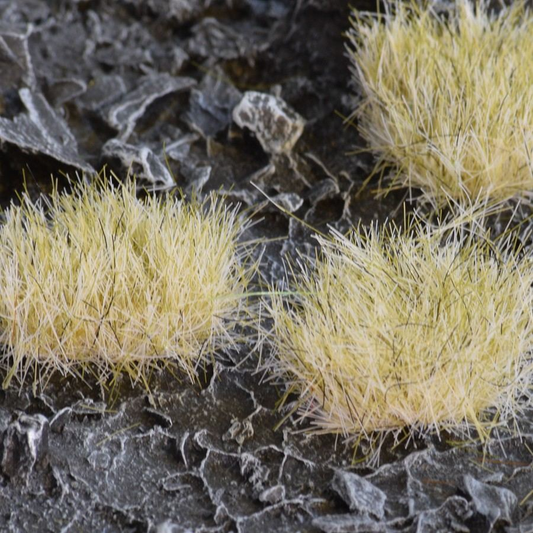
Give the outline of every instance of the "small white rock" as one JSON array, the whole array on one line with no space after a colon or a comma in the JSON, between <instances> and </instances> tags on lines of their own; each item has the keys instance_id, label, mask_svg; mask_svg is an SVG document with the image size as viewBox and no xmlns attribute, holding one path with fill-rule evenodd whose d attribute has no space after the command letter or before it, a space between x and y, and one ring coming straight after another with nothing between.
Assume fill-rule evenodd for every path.
<instances>
[{"instance_id":1,"label":"small white rock","mask_svg":"<svg viewBox=\"0 0 533 533\"><path fill-rule=\"evenodd\" d=\"M245 93L239 104L233 109L233 119L239 127L249 129L254 133L265 152L272 154L281 154L290 152L302 134L305 124L305 120L281 99L265 93L250 91Z\"/></svg>"}]
</instances>

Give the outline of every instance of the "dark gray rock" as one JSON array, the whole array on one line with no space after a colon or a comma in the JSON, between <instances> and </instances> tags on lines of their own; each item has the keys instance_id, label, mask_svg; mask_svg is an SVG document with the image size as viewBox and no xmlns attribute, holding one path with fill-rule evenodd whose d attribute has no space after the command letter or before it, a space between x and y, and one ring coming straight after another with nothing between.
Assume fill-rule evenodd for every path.
<instances>
[{"instance_id":1,"label":"dark gray rock","mask_svg":"<svg viewBox=\"0 0 533 533\"><path fill-rule=\"evenodd\" d=\"M80 96L85 93L87 89L87 85L81 80L73 78L68 78L64 79L58 79L53 81L46 89L46 95L48 100L54 108L60 107L64 104Z\"/></svg>"},{"instance_id":2,"label":"dark gray rock","mask_svg":"<svg viewBox=\"0 0 533 533\"><path fill-rule=\"evenodd\" d=\"M345 514L343 515L333 515L321 517L313 520L313 525L326 533L387 533L391 531L385 523L374 521L368 517Z\"/></svg>"},{"instance_id":3,"label":"dark gray rock","mask_svg":"<svg viewBox=\"0 0 533 533\"><path fill-rule=\"evenodd\" d=\"M326 199L338 197L340 190L338 183L334 179L328 178L323 180L318 183L312 188L308 197L309 201L314 204Z\"/></svg>"},{"instance_id":4,"label":"dark gray rock","mask_svg":"<svg viewBox=\"0 0 533 533\"><path fill-rule=\"evenodd\" d=\"M273 504L279 503L285 499L285 487L282 485L276 485L267 489L266 489L259 494L259 500L264 503Z\"/></svg>"},{"instance_id":5,"label":"dark gray rock","mask_svg":"<svg viewBox=\"0 0 533 533\"><path fill-rule=\"evenodd\" d=\"M114 139L107 142L103 147L103 154L109 157L117 157L122 163L124 168L139 179L145 180L152 184L156 188L160 188L165 189L174 187L176 183L173 177L164 163L164 159L158 156L147 146L141 147Z\"/></svg>"},{"instance_id":6,"label":"dark gray rock","mask_svg":"<svg viewBox=\"0 0 533 533\"><path fill-rule=\"evenodd\" d=\"M228 60L242 58L253 58L259 52L268 48L269 44L269 33L265 30L254 28L247 28L247 31L238 31L237 28L226 25L211 17L207 17L194 27L192 39L189 41L187 51L192 55Z\"/></svg>"},{"instance_id":7,"label":"dark gray rock","mask_svg":"<svg viewBox=\"0 0 533 533\"><path fill-rule=\"evenodd\" d=\"M438 533L445 532L468 533L472 530L466 522L473 516L474 512L470 503L462 497L452 496L445 501L439 508L421 512L418 516L416 533Z\"/></svg>"},{"instance_id":8,"label":"dark gray rock","mask_svg":"<svg viewBox=\"0 0 533 533\"><path fill-rule=\"evenodd\" d=\"M265 211L275 212L279 212L280 209L285 211L287 213L294 213L303 205L304 201L298 194L294 193L281 193L267 199L263 203Z\"/></svg>"},{"instance_id":9,"label":"dark gray rock","mask_svg":"<svg viewBox=\"0 0 533 533\"><path fill-rule=\"evenodd\" d=\"M0 142L12 144L23 151L49 156L61 164L73 167L83 172L94 173L93 168L81 158L78 153L76 140L64 119L51 107L42 94L36 93L26 88L19 90L20 98L26 109L26 113L21 113L12 120L0 117Z\"/></svg>"},{"instance_id":10,"label":"dark gray rock","mask_svg":"<svg viewBox=\"0 0 533 533\"><path fill-rule=\"evenodd\" d=\"M479 481L469 475L464 476L465 487L472 499L473 505L476 511L488 519L491 528L500 523L508 525L512 523L512 516L518 502L516 495L508 489L487 484Z\"/></svg>"},{"instance_id":11,"label":"dark gray rock","mask_svg":"<svg viewBox=\"0 0 533 533\"><path fill-rule=\"evenodd\" d=\"M118 130L120 139L126 141L134 130L136 123L143 115L150 104L162 97L174 93L189 90L196 84L194 79L182 77L174 77L163 74L161 75L144 77L139 83L136 88L124 96L120 101L111 106L107 114L107 119L110 125Z\"/></svg>"},{"instance_id":12,"label":"dark gray rock","mask_svg":"<svg viewBox=\"0 0 533 533\"><path fill-rule=\"evenodd\" d=\"M205 9L209 6L210 2L209 0L149 0L149 4L155 12L159 13L162 17L174 18L179 23L188 22L195 19L202 14Z\"/></svg>"},{"instance_id":13,"label":"dark gray rock","mask_svg":"<svg viewBox=\"0 0 533 533\"><path fill-rule=\"evenodd\" d=\"M354 473L343 471L337 471L333 480L333 487L349 507L351 511L355 511L362 514L369 515L379 519L383 519L385 515L385 505L387 498L386 494L364 478Z\"/></svg>"},{"instance_id":14,"label":"dark gray rock","mask_svg":"<svg viewBox=\"0 0 533 533\"><path fill-rule=\"evenodd\" d=\"M0 32L0 92L8 91L25 86L33 90L36 85L35 75L29 50L28 41L30 30L24 33L4 32Z\"/></svg>"},{"instance_id":15,"label":"dark gray rock","mask_svg":"<svg viewBox=\"0 0 533 533\"><path fill-rule=\"evenodd\" d=\"M84 94L78 100L78 104L83 108L93 111L99 110L111 104L125 94L127 90L126 85L122 76L114 75L101 75L90 84Z\"/></svg>"},{"instance_id":16,"label":"dark gray rock","mask_svg":"<svg viewBox=\"0 0 533 533\"><path fill-rule=\"evenodd\" d=\"M2 440L1 470L3 474L13 481L26 481L37 465L47 459L49 424L46 417L39 414L30 416L22 414L8 426L3 435Z\"/></svg>"},{"instance_id":17,"label":"dark gray rock","mask_svg":"<svg viewBox=\"0 0 533 533\"><path fill-rule=\"evenodd\" d=\"M229 126L232 121L232 111L242 98L242 93L224 78L223 74L220 70L216 70L206 75L197 89L191 90L190 109L187 114L188 121L193 125L194 129L200 132L204 137L212 137Z\"/></svg>"},{"instance_id":18,"label":"dark gray rock","mask_svg":"<svg viewBox=\"0 0 533 533\"><path fill-rule=\"evenodd\" d=\"M197 19L205 10L210 4L212 0L127 0L127 2L141 9L146 6L161 18L174 21L179 24L189 23Z\"/></svg>"}]
</instances>

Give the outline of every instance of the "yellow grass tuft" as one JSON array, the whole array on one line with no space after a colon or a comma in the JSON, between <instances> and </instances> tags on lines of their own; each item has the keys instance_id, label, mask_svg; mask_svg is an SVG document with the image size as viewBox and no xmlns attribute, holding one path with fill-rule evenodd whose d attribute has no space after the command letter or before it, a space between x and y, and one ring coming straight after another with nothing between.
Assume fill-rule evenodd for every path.
<instances>
[{"instance_id":1,"label":"yellow grass tuft","mask_svg":"<svg viewBox=\"0 0 533 533\"><path fill-rule=\"evenodd\" d=\"M438 206L446 204L450 198L456 201L475 199L503 201L516 197L532 198L533 186L533 16L521 0L497 13L490 12L486 1L480 1L475 8L469 0L460 0L445 14L436 14L432 7L422 8L413 1L403 2L388 1L386 14L354 13L349 38L354 75L363 97L362 103L354 115L359 118L360 131L378 157L377 171L390 166L395 167L390 188L404 187L422 189L422 198Z\"/></svg>"},{"instance_id":2,"label":"yellow grass tuft","mask_svg":"<svg viewBox=\"0 0 533 533\"><path fill-rule=\"evenodd\" d=\"M335 232L329 237L317 237L322 249L316 260L302 259L297 274L292 269L288 277L290 294L274 291L264 305L274 327L267 333L273 346L273 356L267 365L288 386L288 391L298 393L301 418L310 418L312 432L341 434L351 439L367 438L371 441L390 433L398 436L405 431L411 435L432 431L448 430L464 435L475 429L483 440L495 425L518 415L533 378L533 367L530 350L533 346L533 271L531 260L514 252L510 241L496 245L485 239L474 237L463 228L431 229L412 223L404 231L389 223L383 227L360 228L345 236Z\"/></svg>"},{"instance_id":3,"label":"yellow grass tuft","mask_svg":"<svg viewBox=\"0 0 533 533\"><path fill-rule=\"evenodd\" d=\"M194 381L198 366L217 349L232 342L232 328L239 317L250 272L240 259L238 242L243 226L235 210L229 209L212 196L204 202L179 200L169 196L138 199L134 183L114 185L98 180L93 184L77 184L72 194L54 193L44 205L23 196L20 206L13 206L7 211L5 222L0 228L0 341L4 348L2 363L9 368L3 384L6 388L14 377L22 383L29 371L33 370L36 381L46 379L54 369L64 373L79 373L81 369L94 371L101 382L123 371L133 379L146 381L147 372L157 366L176 365Z\"/></svg>"}]
</instances>

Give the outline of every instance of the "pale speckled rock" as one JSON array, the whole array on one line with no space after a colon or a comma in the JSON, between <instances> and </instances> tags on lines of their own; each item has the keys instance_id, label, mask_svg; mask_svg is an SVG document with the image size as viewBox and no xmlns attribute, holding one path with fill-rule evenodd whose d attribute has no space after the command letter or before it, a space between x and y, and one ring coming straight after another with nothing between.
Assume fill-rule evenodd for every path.
<instances>
[{"instance_id":1,"label":"pale speckled rock","mask_svg":"<svg viewBox=\"0 0 533 533\"><path fill-rule=\"evenodd\" d=\"M245 93L241 101L233 110L233 119L240 128L247 128L255 134L264 151L270 154L277 154L290 153L303 132L305 125L305 119L293 110L280 98L264 93L250 91Z\"/></svg>"}]
</instances>

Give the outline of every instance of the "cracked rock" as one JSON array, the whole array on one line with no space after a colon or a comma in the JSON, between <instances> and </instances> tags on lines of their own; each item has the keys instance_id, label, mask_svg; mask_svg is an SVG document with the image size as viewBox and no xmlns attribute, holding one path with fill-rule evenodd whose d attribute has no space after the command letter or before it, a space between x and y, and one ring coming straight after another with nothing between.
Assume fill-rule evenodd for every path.
<instances>
[{"instance_id":1,"label":"cracked rock","mask_svg":"<svg viewBox=\"0 0 533 533\"><path fill-rule=\"evenodd\" d=\"M110 157L117 157L128 170L132 172L137 178L144 179L157 186L164 188L170 188L176 185L173 177L160 158L147 146L139 147L126 143L116 139L112 139L103 146L103 153Z\"/></svg>"},{"instance_id":2,"label":"cracked rock","mask_svg":"<svg viewBox=\"0 0 533 533\"><path fill-rule=\"evenodd\" d=\"M385 512L384 508L387 497L384 492L365 479L358 475L353 473L338 470L335 474L332 485L334 489L346 503L352 511L374 516L380 519L384 517Z\"/></svg>"},{"instance_id":3,"label":"cracked rock","mask_svg":"<svg viewBox=\"0 0 533 533\"><path fill-rule=\"evenodd\" d=\"M206 75L198 88L191 91L190 106L190 110L187 115L189 122L205 137L212 137L230 125L232 121L232 111L242 98L242 93L232 85L222 78L222 72Z\"/></svg>"},{"instance_id":4,"label":"cracked rock","mask_svg":"<svg viewBox=\"0 0 533 533\"><path fill-rule=\"evenodd\" d=\"M471 476L466 475L464 479L465 486L467 491L472 498L473 504L478 513L487 518L490 523L491 528L500 521L506 524L511 524L511 517L517 504L517 498L515 494L508 489L494 486L481 482Z\"/></svg>"},{"instance_id":5,"label":"cracked rock","mask_svg":"<svg viewBox=\"0 0 533 533\"><path fill-rule=\"evenodd\" d=\"M59 162L86 172L93 173L93 168L79 156L76 141L67 124L48 103L42 94L33 92L26 88L19 90L19 96L27 111L18 115L12 120L0 117L0 141L12 144L24 151L50 156Z\"/></svg>"},{"instance_id":6,"label":"cracked rock","mask_svg":"<svg viewBox=\"0 0 533 533\"><path fill-rule=\"evenodd\" d=\"M0 77L0 91L8 90L25 85L33 89L35 85L35 78L28 46L28 41L29 31L24 34L8 32L2 32L0 35L0 70L3 74Z\"/></svg>"},{"instance_id":7,"label":"cracked rock","mask_svg":"<svg viewBox=\"0 0 533 533\"><path fill-rule=\"evenodd\" d=\"M287 154L291 151L303 132L305 125L305 120L281 99L265 93L250 91L245 93L243 98L233 111L233 119L239 127L250 129L256 136L264 151L270 154Z\"/></svg>"},{"instance_id":8,"label":"cracked rock","mask_svg":"<svg viewBox=\"0 0 533 533\"><path fill-rule=\"evenodd\" d=\"M470 528L466 525L466 521L472 517L473 511L470 503L463 498L456 496L452 496L439 508L421 512L419 515L416 529L417 533L436 533L446 531L460 533L470 533Z\"/></svg>"},{"instance_id":9,"label":"cracked rock","mask_svg":"<svg viewBox=\"0 0 533 533\"><path fill-rule=\"evenodd\" d=\"M313 520L313 525L317 527L322 531L326 533L387 533L390 531L386 524L374 521L367 517L346 514L344 515L333 515L320 517Z\"/></svg>"},{"instance_id":10,"label":"cracked rock","mask_svg":"<svg viewBox=\"0 0 533 533\"><path fill-rule=\"evenodd\" d=\"M142 117L149 105L158 99L169 94L188 90L196 84L196 81L191 78L181 77L175 77L165 74L155 75L145 77L134 90L126 95L108 111L107 120L111 126L119 130L121 140L127 140L133 131L138 120Z\"/></svg>"},{"instance_id":11,"label":"cracked rock","mask_svg":"<svg viewBox=\"0 0 533 533\"><path fill-rule=\"evenodd\" d=\"M264 485L267 481L269 476L269 469L256 457L247 453L243 453L240 458L240 469L241 475L249 481L255 491L262 493L264 490Z\"/></svg>"},{"instance_id":12,"label":"cracked rock","mask_svg":"<svg viewBox=\"0 0 533 533\"><path fill-rule=\"evenodd\" d=\"M48 452L48 440L49 426L47 418L41 414L33 415L27 415L23 414L15 421L11 423L5 431L3 437L1 463L2 473L12 479L19 479L25 481L37 464L45 459Z\"/></svg>"}]
</instances>

